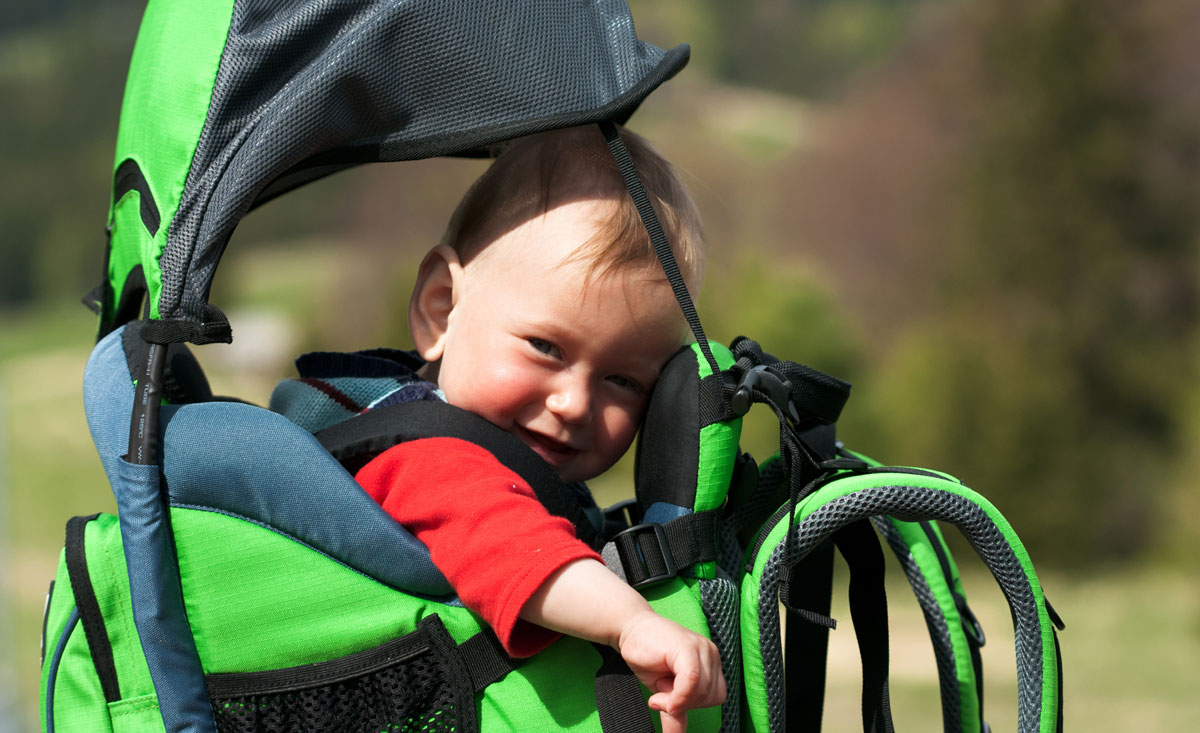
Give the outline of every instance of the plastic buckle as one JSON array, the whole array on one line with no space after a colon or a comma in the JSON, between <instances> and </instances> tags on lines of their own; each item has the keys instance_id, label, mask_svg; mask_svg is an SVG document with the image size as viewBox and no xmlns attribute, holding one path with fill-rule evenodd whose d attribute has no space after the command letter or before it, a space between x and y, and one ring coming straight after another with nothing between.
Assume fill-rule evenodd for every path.
<instances>
[{"instance_id":1,"label":"plastic buckle","mask_svg":"<svg viewBox=\"0 0 1200 733\"><path fill-rule=\"evenodd\" d=\"M799 416L791 398L792 385L790 381L767 365L756 365L744 372L731 399L732 408L736 415L746 415L754 401L754 389L764 393L772 402L786 411L787 415L795 422L799 422Z\"/></svg>"},{"instance_id":2,"label":"plastic buckle","mask_svg":"<svg viewBox=\"0 0 1200 733\"><path fill-rule=\"evenodd\" d=\"M677 577L677 567L663 527L656 523L646 523L633 526L615 535L612 540L619 554L625 577L632 588L641 588L656 584ZM653 574L645 557L646 546L642 541L647 532L652 532L655 539L655 544L659 551L665 571L658 574ZM628 535L633 552L627 551L625 542L619 540ZM634 574L629 571L634 568L638 568L638 575L646 576L636 581L632 580Z\"/></svg>"}]
</instances>

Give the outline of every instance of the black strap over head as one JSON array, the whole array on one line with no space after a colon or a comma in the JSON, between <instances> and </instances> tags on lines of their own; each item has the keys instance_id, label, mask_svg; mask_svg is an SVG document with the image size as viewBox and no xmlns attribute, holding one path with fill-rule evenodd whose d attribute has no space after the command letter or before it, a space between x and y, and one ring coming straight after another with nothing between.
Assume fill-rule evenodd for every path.
<instances>
[{"instance_id":1,"label":"black strap over head","mask_svg":"<svg viewBox=\"0 0 1200 733\"><path fill-rule=\"evenodd\" d=\"M698 315L670 246L642 184L632 159L613 122L604 120L599 125L649 236L653 247L684 316L713 374L717 374L720 370L713 356Z\"/></svg>"}]
</instances>

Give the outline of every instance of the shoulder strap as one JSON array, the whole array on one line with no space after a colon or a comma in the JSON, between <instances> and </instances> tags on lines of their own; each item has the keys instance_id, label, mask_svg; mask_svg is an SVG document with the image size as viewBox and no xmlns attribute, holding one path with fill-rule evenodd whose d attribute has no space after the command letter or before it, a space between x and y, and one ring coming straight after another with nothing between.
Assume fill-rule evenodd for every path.
<instances>
[{"instance_id":1,"label":"shoulder strap","mask_svg":"<svg viewBox=\"0 0 1200 733\"><path fill-rule=\"evenodd\" d=\"M454 437L479 445L524 479L550 513L565 518L573 524L580 540L597 549L603 544L599 531L588 518L577 498L577 493L559 478L550 466L520 440L473 413L440 401L419 401L382 407L334 425L316 434L317 440L352 474L388 448L403 442L434 437Z\"/></svg>"}]
</instances>

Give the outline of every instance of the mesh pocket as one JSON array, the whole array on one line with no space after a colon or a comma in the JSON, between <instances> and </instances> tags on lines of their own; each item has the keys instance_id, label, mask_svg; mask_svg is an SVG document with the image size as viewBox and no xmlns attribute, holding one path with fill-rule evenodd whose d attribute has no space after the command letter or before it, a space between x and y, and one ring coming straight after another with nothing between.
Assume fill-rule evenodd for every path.
<instances>
[{"instance_id":1,"label":"mesh pocket","mask_svg":"<svg viewBox=\"0 0 1200 733\"><path fill-rule=\"evenodd\" d=\"M470 678L450 638L435 615L422 621L417 631L373 649L326 662L267 672L207 675L206 680L219 733L254 733L338 731L403 732L471 731L476 727L473 694Z\"/></svg>"}]
</instances>

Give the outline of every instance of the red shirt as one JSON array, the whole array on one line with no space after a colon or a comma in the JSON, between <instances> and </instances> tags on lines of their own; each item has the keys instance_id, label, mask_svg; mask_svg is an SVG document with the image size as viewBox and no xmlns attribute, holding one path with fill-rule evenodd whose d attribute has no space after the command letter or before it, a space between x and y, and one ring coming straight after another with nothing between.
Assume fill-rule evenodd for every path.
<instances>
[{"instance_id":1,"label":"red shirt","mask_svg":"<svg viewBox=\"0 0 1200 733\"><path fill-rule=\"evenodd\" d=\"M472 443L454 438L432 438L402 443L387 450L363 467L355 477L370 496L430 550L432 561L452 585L461 601L494 629L508 654L519 657L532 656L558 638L559 634L517 618L522 608L549 576L569 562L584 558L600 559L599 555L577 539L570 521L549 514L523 479L484 449Z\"/></svg>"}]
</instances>

